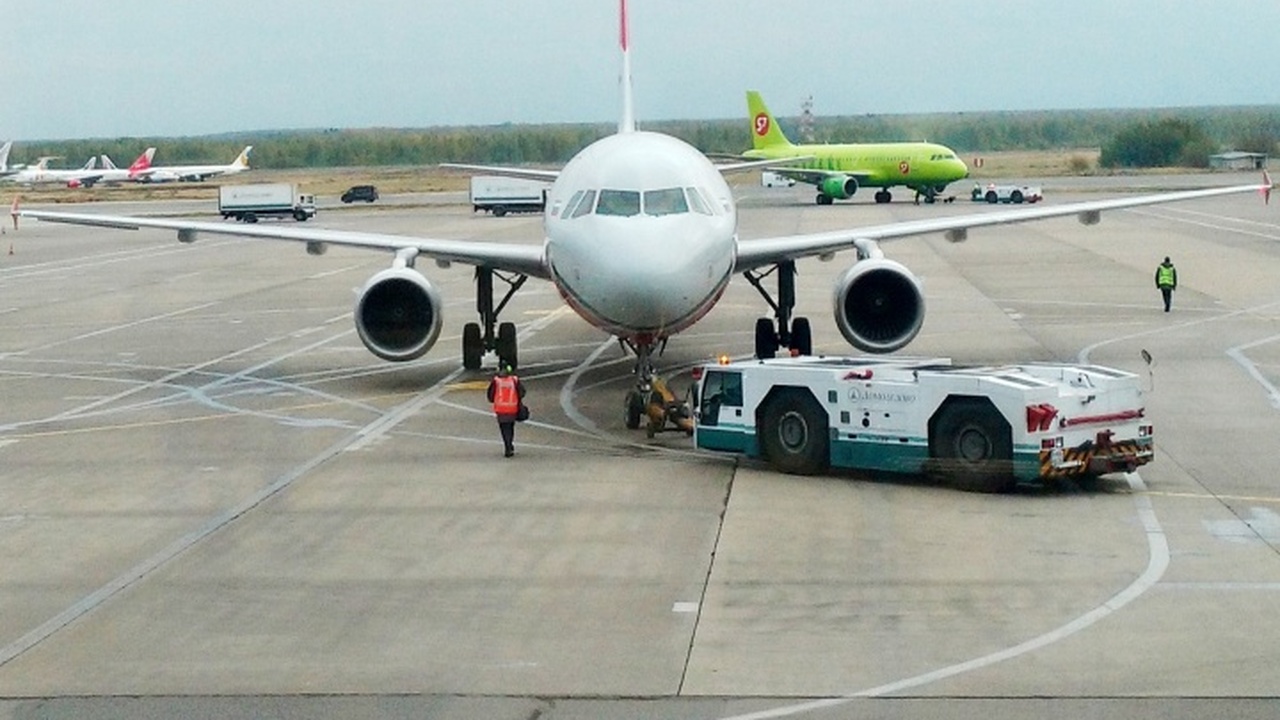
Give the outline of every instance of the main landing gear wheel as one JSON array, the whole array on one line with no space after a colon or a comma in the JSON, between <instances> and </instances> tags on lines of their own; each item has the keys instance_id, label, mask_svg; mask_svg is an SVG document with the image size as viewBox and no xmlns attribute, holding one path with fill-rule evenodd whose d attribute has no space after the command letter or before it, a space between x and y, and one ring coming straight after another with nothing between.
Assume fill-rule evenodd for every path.
<instances>
[{"instance_id":1,"label":"main landing gear wheel","mask_svg":"<svg viewBox=\"0 0 1280 720\"><path fill-rule=\"evenodd\" d=\"M892 198L890 191L886 190L880 190L875 193L874 197L876 204L886 204L891 202Z\"/></svg>"},{"instance_id":2,"label":"main landing gear wheel","mask_svg":"<svg viewBox=\"0 0 1280 720\"><path fill-rule=\"evenodd\" d=\"M526 275L507 275L486 267L476 267L476 307L480 323L467 323L464 327L462 341L463 367L469 370L479 370L484 353L491 350L497 354L499 365L509 365L514 371L519 365L515 324L508 322L498 323L498 317L502 310L527 279ZM494 281L495 277L506 283L509 287L499 303L494 303Z\"/></svg>"},{"instance_id":3,"label":"main landing gear wheel","mask_svg":"<svg viewBox=\"0 0 1280 720\"><path fill-rule=\"evenodd\" d=\"M762 407L760 440L765 458L777 470L793 474L814 474L825 470L829 463L829 433L827 414L808 391L794 388L785 388L776 392Z\"/></svg>"},{"instance_id":4,"label":"main landing gear wheel","mask_svg":"<svg viewBox=\"0 0 1280 720\"><path fill-rule=\"evenodd\" d=\"M768 318L761 318L756 319L755 332L755 356L760 359L767 359L775 357L779 346L777 334L772 321Z\"/></svg>"},{"instance_id":5,"label":"main landing gear wheel","mask_svg":"<svg viewBox=\"0 0 1280 720\"><path fill-rule=\"evenodd\" d=\"M774 358L780 347L788 347L792 356L812 354L812 337L810 323L806 317L791 317L795 304L795 261L786 259L764 272L750 270L744 271L743 275L761 295L774 311L774 321L767 318L757 318L755 326L755 357L762 359ZM762 284L762 279L776 272L777 288L777 301Z\"/></svg>"},{"instance_id":6,"label":"main landing gear wheel","mask_svg":"<svg viewBox=\"0 0 1280 720\"><path fill-rule=\"evenodd\" d=\"M509 322L499 323L496 350L500 363L510 366L514 370L518 368L518 360L516 330L515 325Z\"/></svg>"},{"instance_id":7,"label":"main landing gear wheel","mask_svg":"<svg viewBox=\"0 0 1280 720\"><path fill-rule=\"evenodd\" d=\"M793 320L791 332L790 348L794 354L804 356L812 355L812 336L810 323L808 317L798 317Z\"/></svg>"},{"instance_id":8,"label":"main landing gear wheel","mask_svg":"<svg viewBox=\"0 0 1280 720\"><path fill-rule=\"evenodd\" d=\"M954 487L975 492L998 493L1011 491L1016 483L1012 470L1012 432L1010 426L989 401L974 399L962 399L946 403L939 412L929 437L930 455L936 466Z\"/></svg>"},{"instance_id":9,"label":"main landing gear wheel","mask_svg":"<svg viewBox=\"0 0 1280 720\"><path fill-rule=\"evenodd\" d=\"M816 204L821 205L832 205L834 199L830 196L823 193L816 194L815 200Z\"/></svg>"},{"instance_id":10,"label":"main landing gear wheel","mask_svg":"<svg viewBox=\"0 0 1280 720\"><path fill-rule=\"evenodd\" d=\"M479 323L467 323L464 327L462 339L463 351L463 365L466 370L480 370L482 357L485 349Z\"/></svg>"}]
</instances>

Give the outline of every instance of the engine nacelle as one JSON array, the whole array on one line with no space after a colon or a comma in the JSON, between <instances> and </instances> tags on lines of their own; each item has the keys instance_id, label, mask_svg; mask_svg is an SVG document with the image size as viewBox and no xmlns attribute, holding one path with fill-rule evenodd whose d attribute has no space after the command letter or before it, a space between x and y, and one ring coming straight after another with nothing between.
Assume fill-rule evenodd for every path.
<instances>
[{"instance_id":1,"label":"engine nacelle","mask_svg":"<svg viewBox=\"0 0 1280 720\"><path fill-rule=\"evenodd\" d=\"M853 196L856 192L859 186L856 178L844 175L835 175L825 178L819 185L819 190L824 194L836 199L847 199Z\"/></svg>"},{"instance_id":2,"label":"engine nacelle","mask_svg":"<svg viewBox=\"0 0 1280 720\"><path fill-rule=\"evenodd\" d=\"M918 279L903 265L881 257L859 260L840 276L834 289L834 316L838 328L849 343L862 351L873 353L893 352L907 345L918 333L922 326L925 313L925 303L922 287Z\"/></svg>"},{"instance_id":3,"label":"engine nacelle","mask_svg":"<svg viewBox=\"0 0 1280 720\"><path fill-rule=\"evenodd\" d=\"M401 267L384 270L371 277L360 291L354 314L356 328L363 344L374 354L383 359L396 362L412 360L422 356L435 344L442 327L442 304L438 291L419 273L413 269Z\"/></svg>"}]
</instances>

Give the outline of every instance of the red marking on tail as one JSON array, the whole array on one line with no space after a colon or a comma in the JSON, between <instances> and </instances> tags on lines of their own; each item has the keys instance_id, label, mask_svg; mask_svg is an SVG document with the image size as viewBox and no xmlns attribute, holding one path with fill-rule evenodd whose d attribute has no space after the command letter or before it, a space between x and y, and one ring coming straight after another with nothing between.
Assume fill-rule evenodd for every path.
<instances>
[{"instance_id":1,"label":"red marking on tail","mask_svg":"<svg viewBox=\"0 0 1280 720\"><path fill-rule=\"evenodd\" d=\"M151 162L151 151L145 151L128 167L128 172L131 176L146 169L150 168Z\"/></svg>"}]
</instances>

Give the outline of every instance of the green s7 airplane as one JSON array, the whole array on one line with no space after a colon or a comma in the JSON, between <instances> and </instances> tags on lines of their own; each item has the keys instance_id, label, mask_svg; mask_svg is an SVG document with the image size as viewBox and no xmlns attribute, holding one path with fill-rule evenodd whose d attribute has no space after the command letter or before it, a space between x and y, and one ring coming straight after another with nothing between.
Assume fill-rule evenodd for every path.
<instances>
[{"instance_id":1,"label":"green s7 airplane","mask_svg":"<svg viewBox=\"0 0 1280 720\"><path fill-rule=\"evenodd\" d=\"M752 131L753 149L743 154L748 158L765 160L772 159L806 158L784 166L766 168L776 174L817 186L817 204L830 204L836 199L848 199L861 187L881 187L874 195L876 203L887 203L891 201L890 187L905 186L920 194L929 203L952 182L966 177L969 169L953 150L941 145L923 142L825 144L792 144L777 125L757 91L747 91L747 102Z\"/></svg>"}]
</instances>

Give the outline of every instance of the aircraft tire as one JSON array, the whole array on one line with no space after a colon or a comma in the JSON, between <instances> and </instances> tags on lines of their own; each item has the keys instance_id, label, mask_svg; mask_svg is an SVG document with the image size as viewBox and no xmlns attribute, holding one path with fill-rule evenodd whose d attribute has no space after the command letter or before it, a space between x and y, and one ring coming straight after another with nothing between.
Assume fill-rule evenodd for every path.
<instances>
[{"instance_id":1,"label":"aircraft tire","mask_svg":"<svg viewBox=\"0 0 1280 720\"><path fill-rule=\"evenodd\" d=\"M641 417L644 413L643 398L639 391L632 389L626 394L624 406L625 415L624 420L626 428L632 430L640 428Z\"/></svg>"},{"instance_id":2,"label":"aircraft tire","mask_svg":"<svg viewBox=\"0 0 1280 720\"><path fill-rule=\"evenodd\" d=\"M508 365L514 370L518 369L518 357L516 331L514 323L506 322L499 324L496 350L499 357L499 362Z\"/></svg>"},{"instance_id":3,"label":"aircraft tire","mask_svg":"<svg viewBox=\"0 0 1280 720\"><path fill-rule=\"evenodd\" d=\"M775 357L779 346L773 323L769 318L757 318L755 326L755 356L759 359L767 359Z\"/></svg>"},{"instance_id":4,"label":"aircraft tire","mask_svg":"<svg viewBox=\"0 0 1280 720\"><path fill-rule=\"evenodd\" d=\"M479 324L474 322L465 324L462 337L462 345L463 367L468 370L480 370L482 357L484 353L484 347Z\"/></svg>"},{"instance_id":5,"label":"aircraft tire","mask_svg":"<svg viewBox=\"0 0 1280 720\"><path fill-rule=\"evenodd\" d=\"M796 317L792 323L791 342L790 349L801 356L807 356L812 355L812 334L810 320L806 317Z\"/></svg>"}]
</instances>

